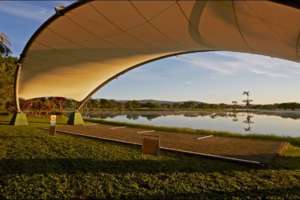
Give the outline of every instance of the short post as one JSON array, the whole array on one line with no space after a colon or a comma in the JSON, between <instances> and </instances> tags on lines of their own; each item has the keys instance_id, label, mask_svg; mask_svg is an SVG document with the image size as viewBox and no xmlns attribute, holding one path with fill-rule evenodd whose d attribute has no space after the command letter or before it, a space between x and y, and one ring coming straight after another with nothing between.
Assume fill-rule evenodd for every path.
<instances>
[{"instance_id":1,"label":"short post","mask_svg":"<svg viewBox=\"0 0 300 200\"><path fill-rule=\"evenodd\" d=\"M143 135L143 136L142 153L144 154L159 155L160 147L160 139L158 135Z\"/></svg>"},{"instance_id":2,"label":"short post","mask_svg":"<svg viewBox=\"0 0 300 200\"><path fill-rule=\"evenodd\" d=\"M56 115L51 115L50 118L50 124L49 135L53 135L51 136L55 135L56 131Z\"/></svg>"}]
</instances>

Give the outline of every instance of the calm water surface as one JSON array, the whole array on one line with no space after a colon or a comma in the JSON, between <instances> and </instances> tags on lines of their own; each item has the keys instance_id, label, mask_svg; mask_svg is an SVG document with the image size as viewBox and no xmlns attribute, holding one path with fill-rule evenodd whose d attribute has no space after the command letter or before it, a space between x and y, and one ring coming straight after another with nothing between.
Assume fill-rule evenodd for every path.
<instances>
[{"instance_id":1,"label":"calm water surface","mask_svg":"<svg viewBox=\"0 0 300 200\"><path fill-rule=\"evenodd\" d=\"M100 118L105 120L135 123L150 125L178 127L213 130L234 132L242 134L249 134L253 133L262 134L270 134L274 135L285 136L300 137L300 119L284 118L279 116L248 113L227 113L220 115L213 114L207 115L190 116L182 115L167 115L163 116L157 115L119 115L107 117L102 115Z\"/></svg>"}]
</instances>

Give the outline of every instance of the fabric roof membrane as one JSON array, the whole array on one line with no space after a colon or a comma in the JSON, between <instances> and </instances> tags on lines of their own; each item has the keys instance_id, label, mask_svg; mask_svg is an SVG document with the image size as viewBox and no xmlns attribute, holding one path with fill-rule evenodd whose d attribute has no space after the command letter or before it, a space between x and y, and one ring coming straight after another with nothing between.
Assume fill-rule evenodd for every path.
<instances>
[{"instance_id":1,"label":"fabric roof membrane","mask_svg":"<svg viewBox=\"0 0 300 200\"><path fill-rule=\"evenodd\" d=\"M64 9L62 15L55 15L48 20L40 27L27 44L20 58L22 65L19 87L19 97L26 99L39 97L56 96L71 98L78 101L82 101L99 87L119 74L146 62L171 55L189 52L222 50L253 53L267 55L299 62L299 50L300 12L298 8L271 1L236 1L232 0L224 1L150 1L127 0L119 1L112 0L110 1L80 1Z\"/></svg>"}]
</instances>

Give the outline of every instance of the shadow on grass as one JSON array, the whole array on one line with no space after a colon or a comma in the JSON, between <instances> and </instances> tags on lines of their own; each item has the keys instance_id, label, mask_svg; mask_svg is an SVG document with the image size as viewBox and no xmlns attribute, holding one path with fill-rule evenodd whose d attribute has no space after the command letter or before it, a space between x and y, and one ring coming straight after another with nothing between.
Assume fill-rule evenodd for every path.
<instances>
[{"instance_id":1,"label":"shadow on grass","mask_svg":"<svg viewBox=\"0 0 300 200\"><path fill-rule=\"evenodd\" d=\"M121 160L109 161L89 159L65 159L4 159L0 160L0 174L32 174L37 173L41 174L54 173L64 174L82 172L93 173L97 173L101 172L106 173L120 174L129 173L151 173L166 172L170 173L179 172L200 172L204 173L220 171L245 170L254 169L258 167L253 167L245 166L213 160L203 159L203 162L192 162L188 160Z\"/></svg>"},{"instance_id":2,"label":"shadow on grass","mask_svg":"<svg viewBox=\"0 0 300 200\"><path fill-rule=\"evenodd\" d=\"M15 136L16 135L12 136L1 136L0 134L0 140L8 140L23 139L21 140L27 139L31 141L33 140L31 139L40 139L44 137L42 136L27 136L23 135Z\"/></svg>"},{"instance_id":3,"label":"shadow on grass","mask_svg":"<svg viewBox=\"0 0 300 200\"><path fill-rule=\"evenodd\" d=\"M0 125L9 125L10 120L6 120L0 119Z\"/></svg>"},{"instance_id":4,"label":"shadow on grass","mask_svg":"<svg viewBox=\"0 0 300 200\"><path fill-rule=\"evenodd\" d=\"M273 160L271 167L273 169L282 169L295 170L299 170L300 168L300 157L288 157L282 156L284 157L277 157L277 158Z\"/></svg>"},{"instance_id":5,"label":"shadow on grass","mask_svg":"<svg viewBox=\"0 0 300 200\"><path fill-rule=\"evenodd\" d=\"M28 123L31 124L50 124L50 116L46 116L41 117L37 116L27 116ZM0 115L0 125L9 125L11 120L13 116L11 115ZM58 117L56 123L59 125L67 125L67 118Z\"/></svg>"},{"instance_id":6,"label":"shadow on grass","mask_svg":"<svg viewBox=\"0 0 300 200\"><path fill-rule=\"evenodd\" d=\"M116 174L133 173L155 173L164 172L168 173L181 172L185 172L190 173L195 172L204 173L215 172L238 171L245 171L253 169L265 169L261 167L252 166L215 160L200 158L197 161L188 159L166 160L120 160L110 161L90 159L83 159L77 158L75 159L65 158L59 159L0 159L0 174L32 174L37 173L41 174L54 173L64 174L81 172L94 173L98 173L100 172ZM275 169L300 169L300 158L288 157L290 158L281 158L279 162L270 168Z\"/></svg>"},{"instance_id":7,"label":"shadow on grass","mask_svg":"<svg viewBox=\"0 0 300 200\"><path fill-rule=\"evenodd\" d=\"M146 194L148 195L130 195L122 197L124 199L230 199L234 198L243 199L262 199L269 198L274 199L272 198L278 199L277 197L283 197L279 199L298 199L300 198L300 187L291 187L291 188L257 189L248 190L246 189L231 191L209 191L197 192L175 193L164 193L152 195Z\"/></svg>"}]
</instances>

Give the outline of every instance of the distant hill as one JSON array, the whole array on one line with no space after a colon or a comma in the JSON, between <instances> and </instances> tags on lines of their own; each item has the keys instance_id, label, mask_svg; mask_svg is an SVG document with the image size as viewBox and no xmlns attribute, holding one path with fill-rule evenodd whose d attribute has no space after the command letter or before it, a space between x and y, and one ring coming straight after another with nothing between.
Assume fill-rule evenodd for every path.
<instances>
[{"instance_id":1,"label":"distant hill","mask_svg":"<svg viewBox=\"0 0 300 200\"><path fill-rule=\"evenodd\" d=\"M123 102L123 103L131 101L136 101L140 103L155 103L166 104L181 103L187 102L202 103L206 103L204 102L197 101L193 100L181 101L172 101L160 100L150 99L134 100L121 100L111 99L107 99L105 100L110 100L118 102ZM93 100L99 100L102 98L96 98Z\"/></svg>"},{"instance_id":2,"label":"distant hill","mask_svg":"<svg viewBox=\"0 0 300 200\"><path fill-rule=\"evenodd\" d=\"M140 103L159 103L168 104L177 103L181 103L184 101L170 101L160 100L148 99L145 99L141 100L114 100L118 102L123 102L136 101Z\"/></svg>"}]
</instances>

